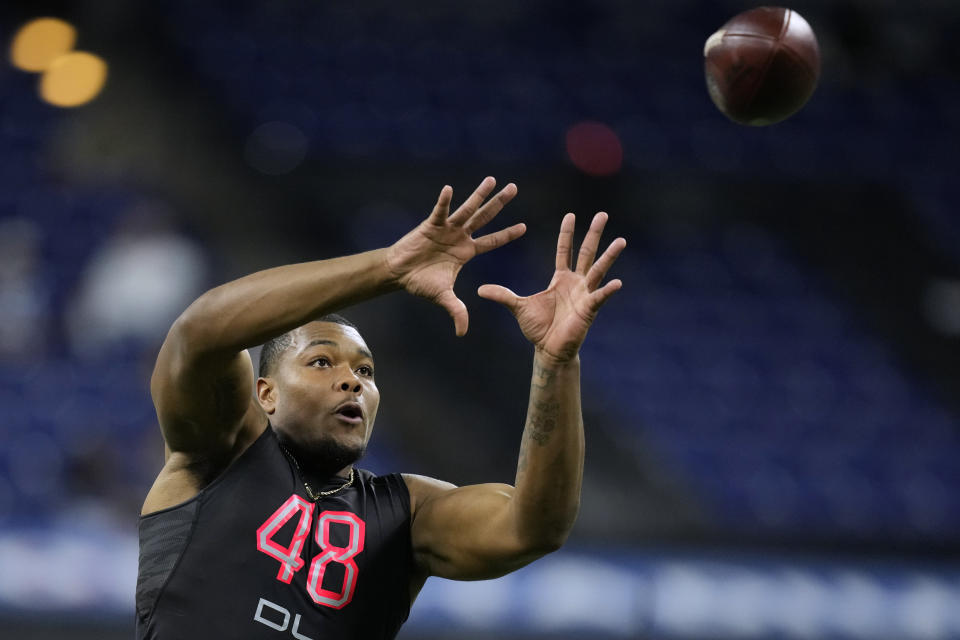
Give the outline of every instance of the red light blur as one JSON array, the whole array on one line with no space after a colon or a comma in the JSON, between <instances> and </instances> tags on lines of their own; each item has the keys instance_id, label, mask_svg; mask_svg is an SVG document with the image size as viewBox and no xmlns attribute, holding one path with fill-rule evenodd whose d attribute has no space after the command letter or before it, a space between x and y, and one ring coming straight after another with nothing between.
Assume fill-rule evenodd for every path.
<instances>
[{"instance_id":1,"label":"red light blur","mask_svg":"<svg viewBox=\"0 0 960 640\"><path fill-rule=\"evenodd\" d=\"M567 130L566 137L566 148L569 158L576 167L588 175L597 176L606 176L618 173L622 166L623 156L623 149L619 137L611 128L600 122L586 121L574 125Z\"/></svg>"}]
</instances>

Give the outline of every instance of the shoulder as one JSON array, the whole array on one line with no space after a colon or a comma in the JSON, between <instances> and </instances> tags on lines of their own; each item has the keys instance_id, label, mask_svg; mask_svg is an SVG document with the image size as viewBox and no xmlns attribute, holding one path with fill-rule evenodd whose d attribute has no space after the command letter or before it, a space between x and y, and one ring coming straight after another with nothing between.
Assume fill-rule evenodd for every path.
<instances>
[{"instance_id":1,"label":"shoulder","mask_svg":"<svg viewBox=\"0 0 960 640\"><path fill-rule=\"evenodd\" d=\"M457 488L457 486L451 483L422 475L405 473L400 475L407 487L410 497L411 514L415 513L418 507L427 502L431 499Z\"/></svg>"}]
</instances>

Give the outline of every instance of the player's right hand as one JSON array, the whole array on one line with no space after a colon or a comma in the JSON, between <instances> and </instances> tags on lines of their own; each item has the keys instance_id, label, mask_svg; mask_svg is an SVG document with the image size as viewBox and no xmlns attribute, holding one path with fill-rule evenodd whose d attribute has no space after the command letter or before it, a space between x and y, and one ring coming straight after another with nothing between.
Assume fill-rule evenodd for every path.
<instances>
[{"instance_id":1,"label":"player's right hand","mask_svg":"<svg viewBox=\"0 0 960 640\"><path fill-rule=\"evenodd\" d=\"M431 301L447 310L454 320L456 335L463 336L468 329L468 314L465 304L454 294L453 285L462 266L475 256L502 246L522 236L527 227L520 223L477 238L472 237L474 233L490 222L518 192L513 182L507 185L491 199L487 200L496 185L494 178L487 176L464 203L450 215L449 211L453 192L451 186L444 186L430 216L386 250L385 259L387 268L406 291Z\"/></svg>"}]
</instances>

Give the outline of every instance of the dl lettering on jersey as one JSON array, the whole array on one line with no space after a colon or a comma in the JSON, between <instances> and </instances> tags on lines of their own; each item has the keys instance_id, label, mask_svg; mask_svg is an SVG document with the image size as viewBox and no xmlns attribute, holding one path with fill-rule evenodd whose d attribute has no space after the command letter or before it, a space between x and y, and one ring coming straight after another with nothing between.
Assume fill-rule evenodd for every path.
<instances>
[{"instance_id":1,"label":"dl lettering on jersey","mask_svg":"<svg viewBox=\"0 0 960 640\"><path fill-rule=\"evenodd\" d=\"M264 598L260 598L258 604L254 618L254 620L275 630L282 632L287 630L289 625L291 616L290 611L283 607ZM301 614L297 613L294 617L293 624L291 631L292 636L298 640L314 640L298 631L301 620Z\"/></svg>"}]
</instances>

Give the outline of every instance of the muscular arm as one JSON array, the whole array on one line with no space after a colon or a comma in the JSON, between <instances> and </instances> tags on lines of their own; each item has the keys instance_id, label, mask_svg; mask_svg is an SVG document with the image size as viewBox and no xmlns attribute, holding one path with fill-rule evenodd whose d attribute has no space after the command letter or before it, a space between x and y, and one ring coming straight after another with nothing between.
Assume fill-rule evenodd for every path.
<instances>
[{"instance_id":1,"label":"muscular arm","mask_svg":"<svg viewBox=\"0 0 960 640\"><path fill-rule=\"evenodd\" d=\"M416 476L406 476L412 494L418 498L413 523L414 550L419 564L428 574L455 579L485 579L499 576L519 568L561 546L573 525L578 511L583 464L584 436L580 404L579 359L561 364L537 351L534 360L528 411L521 442L515 485L485 484L455 488L451 485Z\"/></svg>"},{"instance_id":2,"label":"muscular arm","mask_svg":"<svg viewBox=\"0 0 960 640\"><path fill-rule=\"evenodd\" d=\"M160 350L151 379L151 392L165 442L166 462L145 500L141 513L149 513L166 508L193 497L235 459L266 428L267 417L253 396L254 368L246 349L295 327L316 316L391 289L395 281L384 266L383 249L342 258L284 266L255 273L211 290L196 300L173 324Z\"/></svg>"},{"instance_id":3,"label":"muscular arm","mask_svg":"<svg viewBox=\"0 0 960 640\"><path fill-rule=\"evenodd\" d=\"M212 455L230 449L234 438L244 422L265 422L253 400L253 369L246 349L307 322L312 318L396 288L396 280L386 267L384 257L385 249L340 258L283 266L255 273L208 291L194 302L172 326L160 351L151 382L151 391L167 445L172 452L204 452Z\"/></svg>"},{"instance_id":4,"label":"muscular arm","mask_svg":"<svg viewBox=\"0 0 960 640\"><path fill-rule=\"evenodd\" d=\"M169 505L193 495L210 476L230 462L266 425L266 417L253 395L253 366L246 349L328 313L401 287L446 309L453 317L458 335L467 329L467 309L452 291L459 269L477 254L487 252L523 235L525 228L521 223L474 239L473 233L491 221L517 192L511 183L487 202L496 182L488 177L456 211L449 213L453 189L444 187L430 216L390 247L340 258L289 265L261 271L210 290L195 301L173 324L159 353L151 381L151 391L166 444L167 462L145 503L144 512Z\"/></svg>"},{"instance_id":5,"label":"muscular arm","mask_svg":"<svg viewBox=\"0 0 960 640\"><path fill-rule=\"evenodd\" d=\"M584 450L584 428L581 410L579 356L568 362L558 362L537 351L534 361L528 412L521 443L516 479L516 500L520 527L532 538L542 541L549 547L557 548L565 541L578 513L583 470Z\"/></svg>"},{"instance_id":6,"label":"muscular arm","mask_svg":"<svg viewBox=\"0 0 960 640\"><path fill-rule=\"evenodd\" d=\"M618 237L594 263L606 213L596 215L580 250L575 272L570 267L574 215L565 216L559 233L556 270L548 288L538 294L522 298L502 286L483 285L478 294L506 305L515 316L524 335L536 346L527 418L522 437L515 486L487 484L459 488L414 476L407 478L413 502L413 543L416 557L424 574L460 579L482 579L498 576L520 567L564 544L578 513L583 468L584 434L580 404L579 349L600 307L621 285L618 279L599 286L608 269L626 244Z\"/></svg>"}]
</instances>

